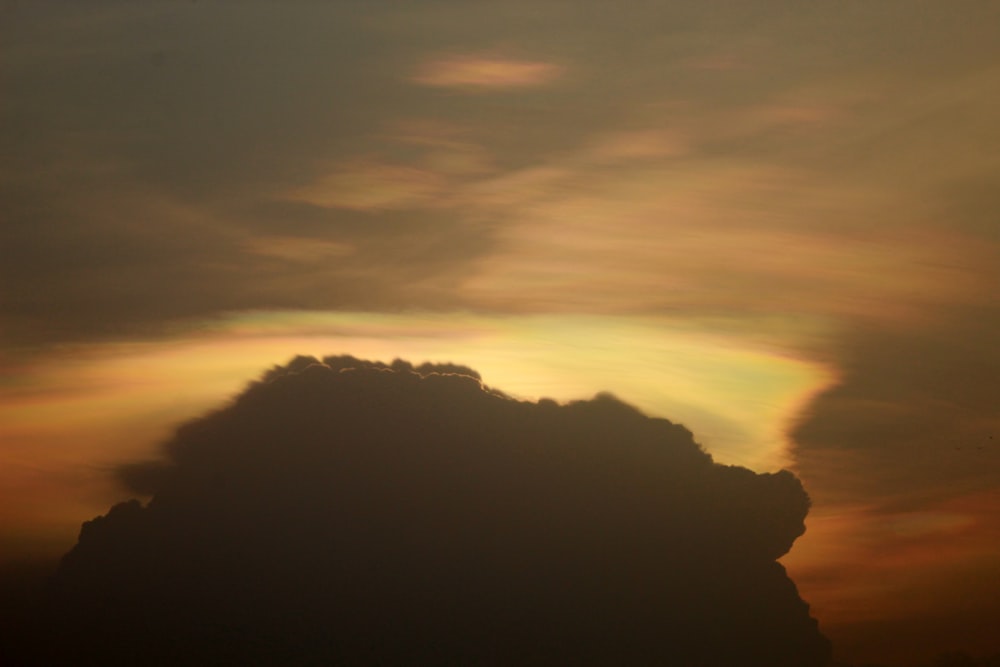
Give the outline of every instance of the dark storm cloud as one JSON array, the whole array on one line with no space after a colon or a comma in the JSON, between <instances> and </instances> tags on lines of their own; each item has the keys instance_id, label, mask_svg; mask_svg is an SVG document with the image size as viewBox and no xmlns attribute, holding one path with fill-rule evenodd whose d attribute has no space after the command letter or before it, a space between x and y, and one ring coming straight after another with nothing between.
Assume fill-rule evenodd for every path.
<instances>
[{"instance_id":1,"label":"dark storm cloud","mask_svg":"<svg viewBox=\"0 0 1000 667\"><path fill-rule=\"evenodd\" d=\"M256 664L643 664L807 666L824 664L828 647L777 559L802 532L809 499L790 473L762 474L715 464L683 427L645 416L608 395L560 406L552 401L518 402L484 386L471 369L448 365L376 364L342 356L319 360L303 357L270 371L225 408L182 426L165 446L165 461L122 467L122 477L135 486L156 488L148 506L133 500L84 525L78 544L65 558L54 583L52 646L82 664L144 664L253 659Z\"/></svg>"}]
</instances>

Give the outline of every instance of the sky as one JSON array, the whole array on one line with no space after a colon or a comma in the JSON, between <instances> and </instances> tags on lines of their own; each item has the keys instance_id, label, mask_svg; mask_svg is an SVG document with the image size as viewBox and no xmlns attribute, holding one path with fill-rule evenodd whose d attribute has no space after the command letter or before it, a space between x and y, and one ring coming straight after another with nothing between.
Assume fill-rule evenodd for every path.
<instances>
[{"instance_id":1,"label":"sky","mask_svg":"<svg viewBox=\"0 0 1000 667\"><path fill-rule=\"evenodd\" d=\"M148 456L176 425L223 402L266 369L301 353L461 363L476 369L487 383L517 397L569 400L608 391L646 412L685 424L714 459L763 472L789 468L813 498L806 532L782 560L841 660L906 664L944 650L999 651L994 629L1000 620L1000 351L994 340L1000 317L1000 5L990 0L807 3L773 0L597 3L587 0L373 2L6 2L0 12L0 560L55 556L71 547L81 524L123 497L110 472L123 461Z\"/></svg>"}]
</instances>

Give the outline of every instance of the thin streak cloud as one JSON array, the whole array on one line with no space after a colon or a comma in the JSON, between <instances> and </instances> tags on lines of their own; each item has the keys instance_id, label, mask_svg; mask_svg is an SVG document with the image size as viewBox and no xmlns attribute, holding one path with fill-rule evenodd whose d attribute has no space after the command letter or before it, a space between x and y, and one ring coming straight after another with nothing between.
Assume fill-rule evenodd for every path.
<instances>
[{"instance_id":1,"label":"thin streak cloud","mask_svg":"<svg viewBox=\"0 0 1000 667\"><path fill-rule=\"evenodd\" d=\"M563 75L564 68L554 63L542 61L522 60L486 55L464 54L435 58L422 63L413 74L411 81L419 85L470 91L503 90L538 87L551 83Z\"/></svg>"}]
</instances>

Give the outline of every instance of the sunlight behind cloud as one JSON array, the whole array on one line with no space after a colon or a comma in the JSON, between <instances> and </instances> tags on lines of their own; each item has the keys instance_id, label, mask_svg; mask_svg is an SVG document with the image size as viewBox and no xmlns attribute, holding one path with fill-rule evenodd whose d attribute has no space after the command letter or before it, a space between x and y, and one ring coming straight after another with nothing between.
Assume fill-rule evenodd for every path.
<instances>
[{"instance_id":1,"label":"sunlight behind cloud","mask_svg":"<svg viewBox=\"0 0 1000 667\"><path fill-rule=\"evenodd\" d=\"M793 356L794 340L783 347L713 327L711 323L680 322L662 318L627 318L572 316L493 317L469 315L262 312L236 316L209 327L204 334L164 343L91 345L69 350L23 371L31 376L31 387L11 383L0 397L0 437L5 443L0 478L0 496L25 504L35 494L51 494L52 479L72 478L75 491L46 506L44 518L32 514L21 532L41 526L68 536L77 528L79 515L97 511L114 496L104 469L117 462L150 455L171 427L219 403L269 367L299 354L323 355L345 353L364 358L462 363L480 371L485 383L521 399L553 398L560 401L587 398L607 390L651 415L664 417L688 427L716 460L762 471L776 470L792 462L783 430L806 400L834 380L829 368ZM41 449L47 452L44 464L34 463L31 477L19 472Z\"/></svg>"}]
</instances>

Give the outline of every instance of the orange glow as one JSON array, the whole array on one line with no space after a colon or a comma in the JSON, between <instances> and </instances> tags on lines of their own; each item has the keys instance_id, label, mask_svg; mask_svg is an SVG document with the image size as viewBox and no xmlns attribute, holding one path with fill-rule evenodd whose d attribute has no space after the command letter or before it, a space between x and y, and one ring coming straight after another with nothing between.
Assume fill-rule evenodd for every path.
<instances>
[{"instance_id":1,"label":"orange glow","mask_svg":"<svg viewBox=\"0 0 1000 667\"><path fill-rule=\"evenodd\" d=\"M815 507L808 520L808 532L782 560L804 598L809 601L825 632L835 641L848 648L858 640L853 634L867 622L889 623L907 618L926 625L927 640L933 644L935 618L971 612L995 603L990 588L970 589L966 582L971 579L994 580L1000 573L995 554L1000 538L1000 491L989 490L969 493L912 511L890 512L874 506ZM919 657L921 646L899 648L900 655L909 650Z\"/></svg>"}]
</instances>

